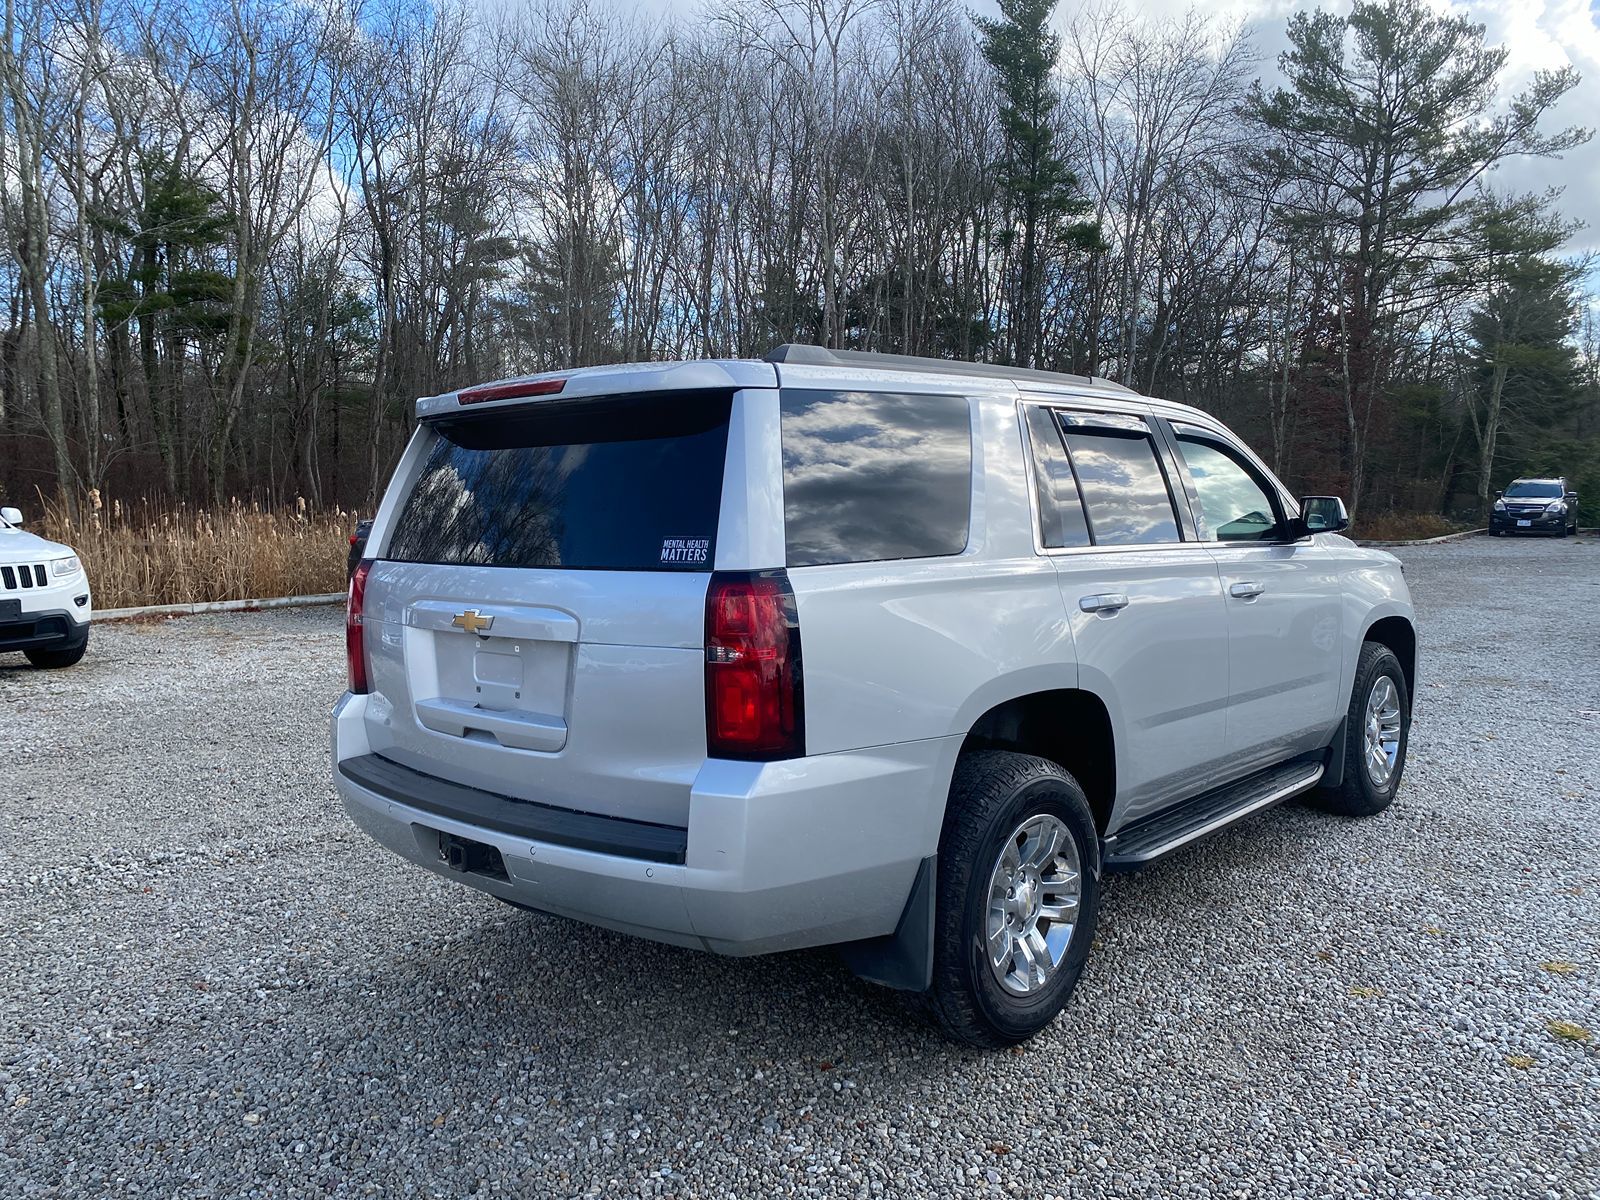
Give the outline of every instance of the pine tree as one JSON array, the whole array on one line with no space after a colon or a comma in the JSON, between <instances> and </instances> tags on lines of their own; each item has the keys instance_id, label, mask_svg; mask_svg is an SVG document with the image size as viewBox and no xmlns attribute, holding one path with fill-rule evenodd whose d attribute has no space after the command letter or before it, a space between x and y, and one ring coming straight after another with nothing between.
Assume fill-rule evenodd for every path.
<instances>
[{"instance_id":1,"label":"pine tree","mask_svg":"<svg viewBox=\"0 0 1600 1200\"><path fill-rule=\"evenodd\" d=\"M1048 28L1056 0L999 0L1000 20L978 19L984 57L993 69L1001 95L999 111L1007 152L998 179L1011 221L1000 237L1002 247L1015 253L1010 283L1010 357L1015 364L1032 367L1039 357L1046 272L1053 255L1072 250L1092 251L1102 246L1097 222L1080 220L1092 207L1080 193L1078 179L1057 147L1057 132L1053 119L1058 100L1051 76L1060 51L1060 38Z\"/></svg>"}]
</instances>

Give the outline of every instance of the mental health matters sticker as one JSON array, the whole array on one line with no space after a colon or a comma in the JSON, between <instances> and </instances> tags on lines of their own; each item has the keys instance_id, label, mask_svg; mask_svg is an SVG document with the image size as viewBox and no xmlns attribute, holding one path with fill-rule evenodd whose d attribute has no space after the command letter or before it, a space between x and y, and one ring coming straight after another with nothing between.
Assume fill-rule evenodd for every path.
<instances>
[{"instance_id":1,"label":"mental health matters sticker","mask_svg":"<svg viewBox=\"0 0 1600 1200\"><path fill-rule=\"evenodd\" d=\"M708 564L710 538L664 538L662 545L660 561L663 565L685 566L700 566Z\"/></svg>"}]
</instances>

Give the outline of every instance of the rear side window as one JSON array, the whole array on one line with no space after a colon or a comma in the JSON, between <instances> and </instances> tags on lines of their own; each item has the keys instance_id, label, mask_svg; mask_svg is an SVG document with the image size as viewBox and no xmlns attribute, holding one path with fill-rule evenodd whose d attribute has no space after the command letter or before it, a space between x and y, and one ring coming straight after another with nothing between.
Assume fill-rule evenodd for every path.
<instances>
[{"instance_id":1,"label":"rear side window","mask_svg":"<svg viewBox=\"0 0 1600 1200\"><path fill-rule=\"evenodd\" d=\"M961 396L784 389L780 401L788 566L799 566L954 555L964 551L968 537L972 460L969 401Z\"/></svg>"},{"instance_id":2,"label":"rear side window","mask_svg":"<svg viewBox=\"0 0 1600 1200\"><path fill-rule=\"evenodd\" d=\"M437 437L397 520L385 557L396 561L524 568L709 571L714 563L731 394L658 393L648 397L542 405L507 413L485 414L436 423Z\"/></svg>"},{"instance_id":3,"label":"rear side window","mask_svg":"<svg viewBox=\"0 0 1600 1200\"><path fill-rule=\"evenodd\" d=\"M1181 541L1172 499L1149 429L1141 418L1106 414L1085 416L1059 412L1064 437L1086 509L1093 541L1097 545L1130 545L1172 543Z\"/></svg>"}]
</instances>

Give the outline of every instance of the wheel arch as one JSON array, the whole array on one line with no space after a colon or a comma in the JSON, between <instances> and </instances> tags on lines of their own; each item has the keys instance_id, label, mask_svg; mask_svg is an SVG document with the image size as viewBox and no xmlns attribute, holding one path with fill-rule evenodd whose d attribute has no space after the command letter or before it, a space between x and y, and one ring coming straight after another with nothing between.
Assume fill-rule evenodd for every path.
<instances>
[{"instance_id":1,"label":"wheel arch","mask_svg":"<svg viewBox=\"0 0 1600 1200\"><path fill-rule=\"evenodd\" d=\"M1408 694L1414 698L1416 686L1417 647L1415 626L1407 616L1395 614L1381 617L1371 622L1363 632L1362 641L1379 643L1389 648L1399 661L1405 676Z\"/></svg>"},{"instance_id":2,"label":"wheel arch","mask_svg":"<svg viewBox=\"0 0 1600 1200\"><path fill-rule=\"evenodd\" d=\"M1074 686L1020 693L993 704L972 721L961 746L961 753L983 749L1005 750L1033 755L1056 763L1072 774L1087 795L1099 833L1105 834L1115 804L1117 777L1114 725L1110 710L1099 695Z\"/></svg>"}]
</instances>

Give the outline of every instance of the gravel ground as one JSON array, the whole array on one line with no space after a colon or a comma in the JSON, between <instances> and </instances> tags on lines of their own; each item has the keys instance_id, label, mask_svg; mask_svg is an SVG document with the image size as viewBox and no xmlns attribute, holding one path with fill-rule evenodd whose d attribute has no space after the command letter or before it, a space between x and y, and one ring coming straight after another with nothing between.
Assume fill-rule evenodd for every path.
<instances>
[{"instance_id":1,"label":"gravel ground","mask_svg":"<svg viewBox=\"0 0 1600 1200\"><path fill-rule=\"evenodd\" d=\"M1600 1182L1600 542L1475 540L1403 551L1422 618L1423 670L1410 767L1399 803L1378 819L1352 823L1287 806L1106 889L1099 948L1066 1015L1025 1049L993 1056L952 1048L909 1020L893 996L857 982L826 953L720 960L510 910L381 854L347 824L329 786L325 715L341 685L340 619L332 608L100 627L82 668L46 675L0 655L0 1194L11 1196L922 1195L1597 1196ZM1585 1041L1550 1032L1557 1020L1596 1032Z\"/></svg>"}]
</instances>

